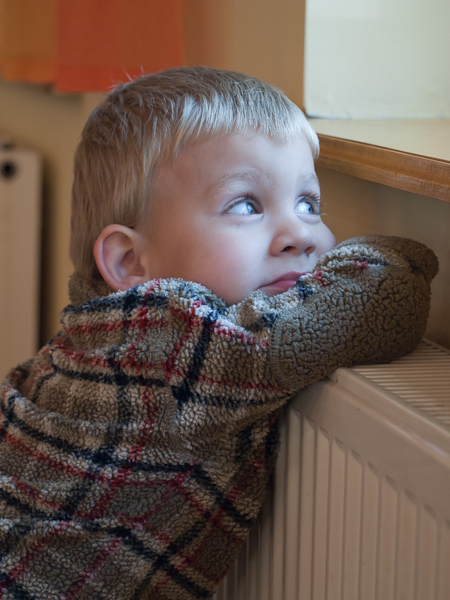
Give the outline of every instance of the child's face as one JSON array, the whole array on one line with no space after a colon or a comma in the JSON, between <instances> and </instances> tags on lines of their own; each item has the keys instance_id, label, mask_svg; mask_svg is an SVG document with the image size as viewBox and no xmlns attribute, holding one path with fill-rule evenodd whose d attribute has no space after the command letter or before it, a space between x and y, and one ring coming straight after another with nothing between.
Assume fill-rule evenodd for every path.
<instances>
[{"instance_id":1,"label":"child's face","mask_svg":"<svg viewBox=\"0 0 450 600\"><path fill-rule=\"evenodd\" d=\"M146 243L143 256L149 279L177 277L203 284L230 305L241 301L252 291L260 289L270 296L286 291L300 275L312 270L320 256L332 248L337 241L321 219L319 205L320 192L311 151L306 139L302 137L288 143L278 143L258 132L224 138L214 138L187 146L174 163L164 163L158 170L152 187L151 204L148 225L145 231Z\"/></svg>"}]
</instances>

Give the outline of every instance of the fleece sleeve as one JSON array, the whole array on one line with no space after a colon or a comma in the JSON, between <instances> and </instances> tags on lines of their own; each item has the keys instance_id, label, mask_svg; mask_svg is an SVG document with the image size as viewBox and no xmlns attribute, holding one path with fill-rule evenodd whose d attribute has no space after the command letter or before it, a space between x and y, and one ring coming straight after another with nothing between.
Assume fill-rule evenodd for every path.
<instances>
[{"instance_id":1,"label":"fleece sleeve","mask_svg":"<svg viewBox=\"0 0 450 600\"><path fill-rule=\"evenodd\" d=\"M430 305L430 282L437 272L438 264L434 253L423 245L414 241L395 237L366 236L345 241L320 259L313 274L303 278L303 294L309 295L301 306L281 311L272 332L273 369L278 382L288 387L297 388L311 383L325 376L336 368L361 364L389 362L413 350L424 334Z\"/></svg>"},{"instance_id":2,"label":"fleece sleeve","mask_svg":"<svg viewBox=\"0 0 450 600\"><path fill-rule=\"evenodd\" d=\"M269 297L259 291L253 292L245 301L227 308L200 287L180 289L181 282L168 281L160 285L178 285L176 289L165 289L169 302L169 310L160 322L153 313L149 321L161 323L160 334L165 343L155 344L155 330L152 334L152 353L163 352L150 357L153 364L161 364L162 376L170 386L170 398L166 398L164 418L168 429L176 430L185 445L199 443L218 436L222 432L239 430L283 405L294 392L324 377L339 367L390 361L413 350L424 334L430 301L430 282L437 270L437 258L424 246L408 240L374 237L350 239L322 257L313 273L301 277L288 292Z\"/></svg>"}]
</instances>

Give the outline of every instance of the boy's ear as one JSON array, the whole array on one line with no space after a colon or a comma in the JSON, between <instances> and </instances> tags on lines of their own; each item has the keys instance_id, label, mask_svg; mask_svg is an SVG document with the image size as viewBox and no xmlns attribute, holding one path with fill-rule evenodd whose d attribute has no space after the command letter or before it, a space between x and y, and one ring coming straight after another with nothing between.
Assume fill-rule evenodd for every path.
<instances>
[{"instance_id":1,"label":"boy's ear","mask_svg":"<svg viewBox=\"0 0 450 600\"><path fill-rule=\"evenodd\" d=\"M94 256L97 267L105 282L115 291L126 290L147 280L145 268L141 260L141 252L144 240L141 234L130 228L117 224L111 224L104 229L98 237L94 246Z\"/></svg>"}]
</instances>

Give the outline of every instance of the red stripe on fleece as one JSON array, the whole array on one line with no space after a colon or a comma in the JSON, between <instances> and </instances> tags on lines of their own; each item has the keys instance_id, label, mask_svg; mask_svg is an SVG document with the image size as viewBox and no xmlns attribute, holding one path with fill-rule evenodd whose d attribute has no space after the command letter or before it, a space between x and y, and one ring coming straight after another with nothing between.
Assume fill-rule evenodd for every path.
<instances>
[{"instance_id":1,"label":"red stripe on fleece","mask_svg":"<svg viewBox=\"0 0 450 600\"><path fill-rule=\"evenodd\" d=\"M146 418L142 426L140 427L141 435L134 447L129 450L129 459L134 464L139 461L151 435L154 433L155 429L157 412L156 409L156 401L153 390L149 387L142 386L141 389L141 397L142 403L146 411Z\"/></svg>"},{"instance_id":2,"label":"red stripe on fleece","mask_svg":"<svg viewBox=\"0 0 450 600\"><path fill-rule=\"evenodd\" d=\"M54 527L35 544L28 550L26 556L19 560L7 576L7 580L0 585L0 594L9 587L9 585L22 575L26 570L31 562L39 553L43 549L47 546L49 541L57 534L60 535L71 526L71 522L60 522Z\"/></svg>"},{"instance_id":3,"label":"red stripe on fleece","mask_svg":"<svg viewBox=\"0 0 450 600\"><path fill-rule=\"evenodd\" d=\"M199 376L197 380L203 383L219 384L220 386L234 388L239 388L261 390L286 393L286 391L291 391L286 388L271 386L262 384L258 384L254 382L242 381L233 381L227 380L213 379L210 377L203 376Z\"/></svg>"},{"instance_id":4,"label":"red stripe on fleece","mask_svg":"<svg viewBox=\"0 0 450 600\"><path fill-rule=\"evenodd\" d=\"M118 319L112 322L110 321L103 323L95 323L91 325L84 324L73 327L65 327L62 329L70 335L75 335L100 332L105 331L119 331L126 328L133 328L137 327L142 330L146 330L150 327L162 328L165 324L164 320L160 318L152 320L148 318L148 310L147 306L156 289L160 286L161 280L159 279L153 281L143 296L143 301L144 305L138 311L138 317L131 319ZM119 306L118 311L122 310Z\"/></svg>"},{"instance_id":5,"label":"red stripe on fleece","mask_svg":"<svg viewBox=\"0 0 450 600\"><path fill-rule=\"evenodd\" d=\"M176 568L179 572L185 569L185 568L192 567L192 562L188 554L182 549L178 549L177 554L177 563ZM165 535L154 527L150 526L145 526L145 530L168 547L175 542L172 539ZM195 565L195 570L212 583L215 584L215 578L201 565ZM160 587L167 579L167 574L163 580L155 589L160 589Z\"/></svg>"},{"instance_id":6,"label":"red stripe on fleece","mask_svg":"<svg viewBox=\"0 0 450 600\"><path fill-rule=\"evenodd\" d=\"M146 291L144 296L144 300L148 302L155 292L160 286L162 280L163 279L160 278L152 280L151 281L146 284L145 283L146 289Z\"/></svg>"},{"instance_id":7,"label":"red stripe on fleece","mask_svg":"<svg viewBox=\"0 0 450 600\"><path fill-rule=\"evenodd\" d=\"M224 526L222 522L223 515L226 513L222 510L216 513L213 513L207 508L188 490L184 488L180 488L180 492L190 503L193 508L203 517L209 522L219 528L224 535L231 541L238 544L242 543L245 539L238 536L231 530Z\"/></svg>"},{"instance_id":8,"label":"red stripe on fleece","mask_svg":"<svg viewBox=\"0 0 450 600\"><path fill-rule=\"evenodd\" d=\"M119 331L127 329L134 329L147 330L151 328L162 328L168 325L162 318L154 319L149 319L147 315L147 309L144 308L139 311L143 314L131 319L119 319L113 322L109 321L90 324L83 324L71 327L65 327L64 331L67 335L72 337L82 335L91 335L102 332L108 332ZM58 346L58 338L54 341Z\"/></svg>"},{"instance_id":9,"label":"red stripe on fleece","mask_svg":"<svg viewBox=\"0 0 450 600\"><path fill-rule=\"evenodd\" d=\"M226 511L222 509L214 513L205 508L187 489L180 489L180 491L197 511L202 516L211 524L209 531L193 554L189 555L183 551L178 551L178 556L182 558L182 562L177 563L177 570L181 572L186 569L190 568L198 572L207 580L211 583L211 590L220 583L223 577L216 577L212 575L198 559L200 558L211 537L216 534L219 529L224 536L233 543L240 546L245 542L246 537L239 537L223 525L222 519L226 515ZM146 525L146 530L169 544L173 542L160 532L156 532L152 527ZM166 580L165 578L158 586L159 590Z\"/></svg>"},{"instance_id":10,"label":"red stripe on fleece","mask_svg":"<svg viewBox=\"0 0 450 600\"><path fill-rule=\"evenodd\" d=\"M115 477L107 478L98 473L90 473L57 460L43 453L32 449L5 429L0 427L0 430L4 432L4 440L17 450L50 467L76 476L82 479L92 480L106 484L109 488L102 500L88 513L77 512L76 516L80 518L92 519L100 517L116 492L125 485L136 487L154 487L162 484L177 488L190 476L190 470L180 474L174 479L143 482L130 482L126 480L126 476L132 473L134 465L140 458L153 429L155 416L154 403L148 402L148 396L152 391L147 388L143 388L143 400L148 410L147 419L142 429L143 434L138 442L130 452L130 460L134 463L128 467L120 469ZM53 508L63 508L56 503L49 501L33 488L18 480L14 480L17 486L23 493L36 500ZM193 465L191 470L196 467Z\"/></svg>"},{"instance_id":11,"label":"red stripe on fleece","mask_svg":"<svg viewBox=\"0 0 450 600\"><path fill-rule=\"evenodd\" d=\"M167 381L170 381L172 376L179 377L183 377L186 375L185 371L177 367L177 358L181 352L184 345L196 326L199 330L203 328L204 323L204 319L197 314L197 310L201 303L193 303L190 309L189 314L174 308L171 312L173 317L185 322L187 326L179 341L175 343L174 350L163 366ZM270 348L270 342L267 338L262 338L252 335L246 335L242 330L237 330L233 333L228 329L216 323L211 325L211 330L224 339L233 339L239 342L255 346L259 346L263 350ZM276 387L261 385L255 382L240 382L221 380L216 380L202 376L199 376L197 381L247 389L263 389L267 391L285 391L285 389Z\"/></svg>"},{"instance_id":12,"label":"red stripe on fleece","mask_svg":"<svg viewBox=\"0 0 450 600\"><path fill-rule=\"evenodd\" d=\"M251 390L252 389L284 394L293 392L291 388L279 387L271 385L259 384L255 382L243 381L237 381L208 377L203 375L199 375L196 381L203 383L208 383L214 385L218 385L221 387L227 387L233 390L234 388ZM171 369L165 368L166 375L170 375L170 376L184 378L186 375L186 371L172 367ZM166 380L170 381L170 377L168 376ZM219 395L223 396L223 392ZM230 395L234 392L230 391Z\"/></svg>"},{"instance_id":13,"label":"red stripe on fleece","mask_svg":"<svg viewBox=\"0 0 450 600\"><path fill-rule=\"evenodd\" d=\"M161 365L148 361L137 361L135 358L135 350L133 355L134 344L127 349L127 354L130 353L130 357L126 356L123 360L117 360L116 358L113 364L111 357L106 358L99 355L92 355L91 353L83 351L75 351L63 344L56 345L58 350L63 353L65 359L76 363L76 365L83 365L93 367L98 367L107 371L109 371L114 368L119 368L123 370L127 368L133 369L137 375L144 368L148 369L157 368Z\"/></svg>"},{"instance_id":14,"label":"red stripe on fleece","mask_svg":"<svg viewBox=\"0 0 450 600\"><path fill-rule=\"evenodd\" d=\"M258 346L264 350L268 349L270 346L270 340L265 337L261 337L251 334L246 334L244 330L240 328L232 328L217 322L212 328L213 332L223 339L232 340L236 340L251 346Z\"/></svg>"},{"instance_id":15,"label":"red stripe on fleece","mask_svg":"<svg viewBox=\"0 0 450 600\"><path fill-rule=\"evenodd\" d=\"M64 511L65 504L49 500L48 497L42 495L41 492L14 477L11 477L11 481L17 486L17 489L30 498L38 503L59 511ZM128 487L141 488L159 487L168 485L174 479L163 480L158 478L158 480L146 482L130 481L126 482ZM146 513L140 517L122 518L125 516L119 513L112 515L116 518L121 519L124 523L137 522L148 518ZM80 518L88 520L90 513L79 511L74 514L74 518ZM52 516L50 512L49 519Z\"/></svg>"},{"instance_id":16,"label":"red stripe on fleece","mask_svg":"<svg viewBox=\"0 0 450 600\"><path fill-rule=\"evenodd\" d=\"M221 519L216 516L211 520L212 513L206 509L186 490L181 487L177 491L187 498L200 515L213 525L212 531L220 530L229 540L236 544L242 545L246 539L237 536L231 531L225 528L221 522ZM143 519L129 518L130 525L142 521L142 525L147 532L167 546L169 546L174 543L174 540L151 524L151 522L143 522ZM177 558L182 559L177 565L177 569L181 570L195 564L195 560L183 550L178 550ZM216 583L216 579L201 565L196 564L195 569L211 582ZM166 497L160 503L161 506L167 498Z\"/></svg>"},{"instance_id":17,"label":"red stripe on fleece","mask_svg":"<svg viewBox=\"0 0 450 600\"><path fill-rule=\"evenodd\" d=\"M328 280L323 272L324 271L319 270L315 271L312 277L313 279L317 280L319 284L323 287L326 287L332 284L330 283L332 282L328 281Z\"/></svg>"},{"instance_id":18,"label":"red stripe on fleece","mask_svg":"<svg viewBox=\"0 0 450 600\"><path fill-rule=\"evenodd\" d=\"M191 306L189 314L177 309L172 309L171 312L172 316L177 319L186 323L186 327L184 333L174 345L173 351L170 355L165 363L164 368L167 382L169 381L173 373L176 369L177 365L176 359L182 350L186 341L191 335L195 327L201 331L203 319L196 316L194 307Z\"/></svg>"},{"instance_id":19,"label":"red stripe on fleece","mask_svg":"<svg viewBox=\"0 0 450 600\"><path fill-rule=\"evenodd\" d=\"M42 505L48 506L54 510L63 511L65 510L65 504L49 500L47 497L42 495L39 491L32 487L15 478L11 477L11 481L13 481L19 490L24 494L33 500ZM159 480L144 482L136 481L126 482L129 487L140 488L138 487L145 488L165 486L172 480L167 480L157 479ZM77 511L74 515L75 518L89 519L89 513L81 511ZM136 517L124 519L122 514L114 514L114 518L122 518L123 522L127 522L140 521ZM51 513L49 517L51 519Z\"/></svg>"},{"instance_id":20,"label":"red stripe on fleece","mask_svg":"<svg viewBox=\"0 0 450 600\"><path fill-rule=\"evenodd\" d=\"M19 479L15 477L11 476L11 480L16 486L18 490L28 497L37 502L43 505L46 505L56 510L61 510L62 506L58 503L53 501L47 500L49 499L31 486L25 483Z\"/></svg>"},{"instance_id":21,"label":"red stripe on fleece","mask_svg":"<svg viewBox=\"0 0 450 600\"><path fill-rule=\"evenodd\" d=\"M137 328L143 331L148 331L150 328L155 329L160 329L167 326L167 322L163 319L149 319L146 307L140 309L137 317L132 319L117 320L113 322L108 321L103 323L85 324L72 327L67 327L63 329L69 336L84 335L90 335L101 332L114 331ZM210 325L213 332L224 339L235 339L250 345L260 345L264 347L268 346L269 342L267 338L262 338L253 334L249 334L239 327L230 327L230 325L223 325L218 321ZM203 327L204 317L196 312L198 307L195 302L191 307L188 313L177 308L173 307L170 312L174 318L187 323L191 326L197 325L199 329ZM60 339L56 338L52 345L59 347L64 346Z\"/></svg>"},{"instance_id":22,"label":"red stripe on fleece","mask_svg":"<svg viewBox=\"0 0 450 600\"><path fill-rule=\"evenodd\" d=\"M356 267L361 270L366 270L370 268L370 264L369 264L368 260L360 261L352 260L352 263L355 264Z\"/></svg>"},{"instance_id":23,"label":"red stripe on fleece","mask_svg":"<svg viewBox=\"0 0 450 600\"><path fill-rule=\"evenodd\" d=\"M158 504L152 507L152 509L143 514L138 517L130 517L128 519L126 514L118 513L114 516L124 522L139 523L145 523L153 514L159 510L162 504L176 492L185 479L189 478L190 472L179 473L174 479L166 481L164 485L169 488L163 496ZM89 513L85 513L77 512L75 516L91 520L98 519L102 517L107 507L117 493L119 489L127 485L127 481L123 479L115 478L109 487Z\"/></svg>"},{"instance_id":24,"label":"red stripe on fleece","mask_svg":"<svg viewBox=\"0 0 450 600\"><path fill-rule=\"evenodd\" d=\"M148 522L154 514L158 512L162 506L166 503L169 498L179 492L185 480L190 476L190 472L179 473L174 479L165 482L166 487L168 488L161 498L159 502L146 512L138 517L127 517L127 515L119 513L115 516L124 523L133 524L142 524L147 529L152 526ZM165 538L170 544L171 542L170 538ZM191 471L196 467L193 464ZM158 539L163 539L163 536Z\"/></svg>"},{"instance_id":25,"label":"red stripe on fleece","mask_svg":"<svg viewBox=\"0 0 450 600\"><path fill-rule=\"evenodd\" d=\"M116 477L111 478L107 478L98 473L95 474L77 469L48 456L41 452L33 450L2 428L4 432L4 439L13 447L40 462L60 471L74 475L81 478L101 482L107 485L109 489L99 502L89 513L81 512L74 513L79 518L92 519L99 518L117 491L119 489L125 485L136 487L154 487L162 484L167 485L175 491L190 476L190 472L197 466L193 464L191 470L184 473L180 473L176 478L162 481L160 480L153 482L130 482L126 481L126 475L133 472L133 467L121 469ZM23 493L36 500L53 508L62 508L61 506L46 499L38 492L30 486L17 480L16 483ZM158 504L153 510L138 519L134 518L130 520L137 522L141 520L145 521L159 508ZM145 446L145 442L142 440L141 449ZM167 497L173 494L172 490ZM116 515L119 518L123 515Z\"/></svg>"},{"instance_id":26,"label":"red stripe on fleece","mask_svg":"<svg viewBox=\"0 0 450 600\"><path fill-rule=\"evenodd\" d=\"M80 575L61 599L62 600L72 600L77 597L88 581L92 578L94 574L99 568L123 543L121 539L112 539L109 543L107 547L102 550Z\"/></svg>"}]
</instances>

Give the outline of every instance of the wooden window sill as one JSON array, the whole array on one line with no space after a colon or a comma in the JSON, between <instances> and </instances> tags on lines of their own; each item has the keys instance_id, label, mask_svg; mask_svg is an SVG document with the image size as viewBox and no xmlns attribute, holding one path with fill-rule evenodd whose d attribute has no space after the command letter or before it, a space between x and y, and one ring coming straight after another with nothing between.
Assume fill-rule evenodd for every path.
<instances>
[{"instance_id":1,"label":"wooden window sill","mask_svg":"<svg viewBox=\"0 0 450 600\"><path fill-rule=\"evenodd\" d=\"M317 166L399 189L444 201L450 202L450 119L422 120L355 121L316 119L309 120L319 136L321 147L321 154L316 162Z\"/></svg>"}]
</instances>

